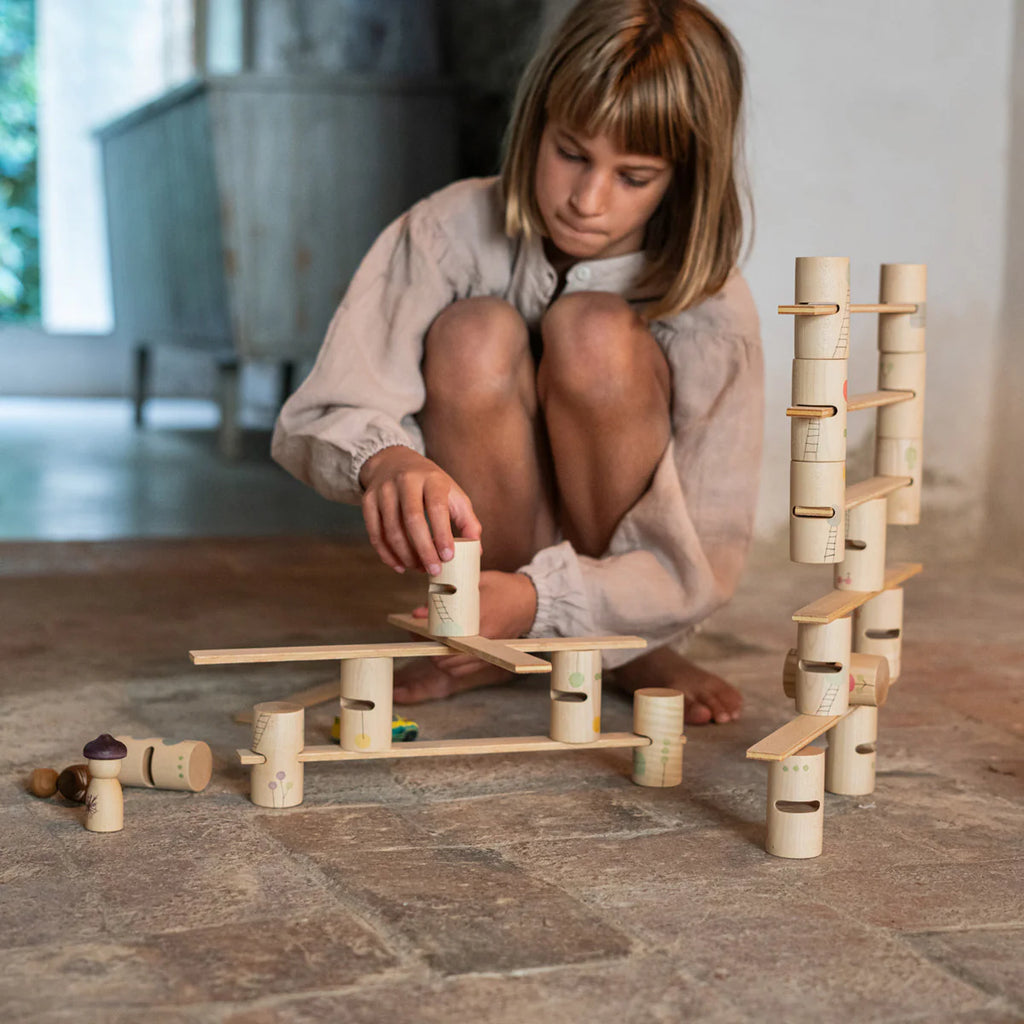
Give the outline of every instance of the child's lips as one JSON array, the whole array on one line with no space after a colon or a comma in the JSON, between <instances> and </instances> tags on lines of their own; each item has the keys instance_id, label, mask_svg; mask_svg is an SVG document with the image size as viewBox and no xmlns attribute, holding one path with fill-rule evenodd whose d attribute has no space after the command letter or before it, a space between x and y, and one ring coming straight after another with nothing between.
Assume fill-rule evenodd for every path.
<instances>
[{"instance_id":1,"label":"child's lips","mask_svg":"<svg viewBox=\"0 0 1024 1024\"><path fill-rule=\"evenodd\" d=\"M561 224L573 233L582 236L599 236L604 234L601 231L593 228L579 226L577 223L561 214L558 214L557 217Z\"/></svg>"}]
</instances>

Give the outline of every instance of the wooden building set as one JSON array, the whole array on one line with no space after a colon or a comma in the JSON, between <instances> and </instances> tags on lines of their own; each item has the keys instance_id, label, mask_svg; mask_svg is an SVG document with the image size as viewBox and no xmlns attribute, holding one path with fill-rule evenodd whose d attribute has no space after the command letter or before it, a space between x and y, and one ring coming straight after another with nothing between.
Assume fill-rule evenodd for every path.
<instances>
[{"instance_id":1,"label":"wooden building set","mask_svg":"<svg viewBox=\"0 0 1024 1024\"><path fill-rule=\"evenodd\" d=\"M878 711L899 674L903 626L903 583L921 570L920 564L886 564L887 524L918 524L920 515L925 377L926 266L888 263L881 266L879 304L851 306L848 258L799 258L796 262L796 303L778 310L795 318L792 406L786 412L792 419L790 494L790 558L798 564L835 564L833 592L797 610L797 647L788 654L783 672L784 691L795 700L796 717L748 750L747 758L769 762L766 849L779 857L810 858L822 853L824 792L859 796L874 792ZM850 313L878 313L878 391L851 396L847 394ZM846 486L847 413L876 408L875 477ZM828 732L828 750L809 744Z\"/></svg>"},{"instance_id":2,"label":"wooden building set","mask_svg":"<svg viewBox=\"0 0 1024 1024\"><path fill-rule=\"evenodd\" d=\"M633 748L633 781L643 786L676 786L682 779L683 693L670 689L646 688L634 693L634 732L601 734L601 650L645 647L647 641L635 636L494 640L479 636L480 542L456 539L454 557L429 584L427 621L398 613L388 616L390 623L426 639L422 641L354 645L190 651L194 664L209 665L327 660L340 662L340 745L305 745L304 706L320 696L313 690L311 699L259 703L253 707L251 747L237 751L242 763L251 766L250 797L256 805L281 808L299 805L303 799L304 764L313 762L610 748ZM432 740L392 746L392 699L394 658L444 656L454 651L469 653L516 674L551 674L549 736ZM551 661L536 657L537 653L550 653Z\"/></svg>"},{"instance_id":3,"label":"wooden building set","mask_svg":"<svg viewBox=\"0 0 1024 1024\"><path fill-rule=\"evenodd\" d=\"M769 762L766 850L781 858L809 858L822 853L824 792L861 796L874 790L878 711L900 671L904 582L922 569L918 564L886 565L886 525L919 522L924 397L926 268L922 265L883 264L879 303L851 306L848 258L801 258L796 260L796 302L778 311L795 317L790 494L790 554L793 562L835 565L833 592L796 611L797 647L789 652L783 670L783 691L795 701L796 717L748 750L747 758ZM397 643L192 651L189 655L197 666L326 660L340 663L340 745L305 745L304 708L325 698L322 688L253 707L251 747L237 751L241 763L252 767L250 796L258 806L284 808L303 802L304 764L314 762L604 748L633 748L633 782L649 786L674 786L682 780L683 694L653 687L635 692L633 733L600 733L601 649L645 647L639 636L496 640L479 637L479 541L457 540L454 558L429 585L427 621L394 613L388 622L424 639ZM440 656L465 651L516 674L551 673L549 736L432 740L393 746L391 727L394 658ZM874 313L879 315L878 391L848 397L849 314ZM847 414L860 409L876 409L875 477L846 485ZM828 732L828 750L810 744Z\"/></svg>"}]
</instances>

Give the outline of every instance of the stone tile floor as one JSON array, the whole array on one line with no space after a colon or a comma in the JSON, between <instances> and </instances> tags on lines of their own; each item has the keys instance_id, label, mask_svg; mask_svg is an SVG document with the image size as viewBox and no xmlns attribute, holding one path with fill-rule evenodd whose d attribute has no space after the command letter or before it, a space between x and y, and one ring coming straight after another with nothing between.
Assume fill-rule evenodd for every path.
<instances>
[{"instance_id":1,"label":"stone tile floor","mask_svg":"<svg viewBox=\"0 0 1024 1024\"><path fill-rule=\"evenodd\" d=\"M325 664L198 669L188 663L188 648L395 639L383 616L418 602L422 581L399 579L376 565L372 553L337 539L299 538L0 545L0 836L0 1018L5 1022L308 1024L316 1022L745 1021L1024 1021L1024 572L1006 567L937 564L908 585L904 674L881 713L878 788L869 798L828 797L823 857L800 863L763 853L764 767L744 760L744 749L788 717L780 682L782 657L796 635L787 613L830 587L829 572L758 555L736 600L699 634L691 654L740 684L748 699L744 718L725 727L689 728L682 787L651 791L630 784L627 753L613 751L307 766L305 803L288 811L259 810L247 800L247 775L232 755L249 737L232 712L330 679ZM103 837L83 830L80 807L27 795L24 781L33 767L74 764L84 742L101 731L206 739L215 751L215 778L200 795L125 789L125 831ZM546 730L546 686L535 680L478 691L414 710L425 737L538 734ZM608 730L629 729L629 701L608 692L603 715ZM306 716L309 742L322 742L334 711L325 705Z\"/></svg>"}]
</instances>

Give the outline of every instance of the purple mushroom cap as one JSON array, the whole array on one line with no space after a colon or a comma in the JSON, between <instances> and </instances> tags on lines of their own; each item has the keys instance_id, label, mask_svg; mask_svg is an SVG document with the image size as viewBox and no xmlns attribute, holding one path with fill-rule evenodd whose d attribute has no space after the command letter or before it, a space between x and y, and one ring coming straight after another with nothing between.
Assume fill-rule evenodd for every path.
<instances>
[{"instance_id":1,"label":"purple mushroom cap","mask_svg":"<svg viewBox=\"0 0 1024 1024\"><path fill-rule=\"evenodd\" d=\"M109 734L102 734L85 745L82 755L91 760L106 760L123 759L128 755L127 746Z\"/></svg>"}]
</instances>

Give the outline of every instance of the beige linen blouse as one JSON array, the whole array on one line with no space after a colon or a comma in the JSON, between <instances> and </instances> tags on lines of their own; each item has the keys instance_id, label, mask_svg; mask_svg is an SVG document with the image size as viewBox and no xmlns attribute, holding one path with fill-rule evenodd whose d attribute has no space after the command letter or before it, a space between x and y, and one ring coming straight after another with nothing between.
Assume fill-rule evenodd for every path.
<instances>
[{"instance_id":1,"label":"beige linen blouse","mask_svg":"<svg viewBox=\"0 0 1024 1024\"><path fill-rule=\"evenodd\" d=\"M717 295L671 318L652 322L649 328L666 355L672 374L672 437L646 493L620 521L602 558L582 557L567 540L539 551L522 570L537 589L537 614L529 637L640 634L656 647L685 634L733 594L751 538L759 469L763 411L763 366L758 320L749 291L739 273L733 273ZM426 400L421 368L425 335L436 316L456 299L492 295L510 302L534 330L553 299L558 280L538 240L509 239L503 232L503 210L498 179L472 179L455 183L417 204L384 231L364 259L333 319L311 374L282 408L272 442L273 456L284 468L330 500L358 504L363 494L357 477L365 460L387 446L402 445L425 452L416 417ZM576 263L569 271L563 292L598 290L641 300L635 286L646 257L636 254ZM637 651L607 651L603 660L610 669L639 655Z\"/></svg>"}]
</instances>

